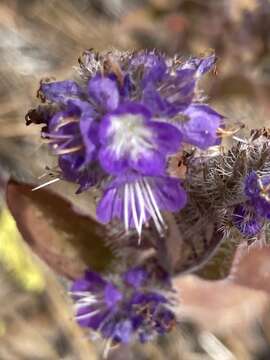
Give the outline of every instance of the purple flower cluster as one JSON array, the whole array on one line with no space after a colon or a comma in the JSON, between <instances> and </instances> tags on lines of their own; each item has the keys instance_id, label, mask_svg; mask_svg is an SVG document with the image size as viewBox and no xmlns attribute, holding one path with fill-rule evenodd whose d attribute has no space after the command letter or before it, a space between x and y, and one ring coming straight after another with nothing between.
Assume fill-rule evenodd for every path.
<instances>
[{"instance_id":1,"label":"purple flower cluster","mask_svg":"<svg viewBox=\"0 0 270 360\"><path fill-rule=\"evenodd\" d=\"M162 232L164 225L161 211L176 212L186 205L186 194L181 185L180 180L169 175L167 171L168 157L178 152L188 143L202 149L221 143L218 131L223 125L223 117L201 101L200 93L197 89L199 78L214 67L216 59L214 55L198 58L192 58L184 62L176 58L170 58L156 51L131 53L121 53L115 52L98 55L92 52L88 54L87 66L84 70L88 71L87 79L77 82L69 80L41 84L39 95L46 104L50 104L53 115L46 118L46 126L41 134L47 138L53 151L59 158L59 166L62 178L80 184L78 192L84 191L93 186L99 186L102 194L97 207L97 217L100 222L107 223L116 218L124 224L126 229L135 228L139 234L149 219L153 220L158 231Z\"/></svg>"},{"instance_id":2,"label":"purple flower cluster","mask_svg":"<svg viewBox=\"0 0 270 360\"><path fill-rule=\"evenodd\" d=\"M169 309L170 303L168 299L164 294L157 290L156 283L150 273L141 267L136 267L124 273L113 282L103 278L96 273L90 271L86 271L84 277L75 281L72 286L71 293L75 302L77 320L80 325L100 334L103 338L108 340L109 344L128 343L133 340L138 340L143 343L148 341L158 335L162 335L170 331L174 326L176 322L174 313ZM163 287L168 284L167 279L158 279L163 282Z\"/></svg>"},{"instance_id":3,"label":"purple flower cluster","mask_svg":"<svg viewBox=\"0 0 270 360\"><path fill-rule=\"evenodd\" d=\"M263 226L266 219L270 219L270 176L259 176L254 170L246 176L245 180L244 189L244 193L246 197L246 202L242 204L237 205L234 211L234 222L237 227L245 236L250 237L257 235L261 230Z\"/></svg>"}]
</instances>

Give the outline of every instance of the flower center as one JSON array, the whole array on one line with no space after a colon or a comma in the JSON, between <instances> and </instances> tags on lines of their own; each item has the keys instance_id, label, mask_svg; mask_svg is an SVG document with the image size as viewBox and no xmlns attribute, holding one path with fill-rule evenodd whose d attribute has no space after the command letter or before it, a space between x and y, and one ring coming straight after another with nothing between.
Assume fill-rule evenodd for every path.
<instances>
[{"instance_id":1,"label":"flower center","mask_svg":"<svg viewBox=\"0 0 270 360\"><path fill-rule=\"evenodd\" d=\"M126 114L119 116L112 116L112 130L114 134L113 139L113 146L117 154L128 153L132 157L136 157L137 154L143 150L153 149L153 145L151 141L151 138L153 135L151 131L145 124L143 115L138 114Z\"/></svg>"}]
</instances>

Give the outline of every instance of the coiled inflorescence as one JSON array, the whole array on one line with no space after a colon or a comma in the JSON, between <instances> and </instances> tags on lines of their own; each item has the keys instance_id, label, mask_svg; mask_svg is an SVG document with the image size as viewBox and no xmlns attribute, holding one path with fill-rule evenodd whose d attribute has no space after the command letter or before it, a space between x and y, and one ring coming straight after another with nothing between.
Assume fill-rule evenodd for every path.
<instances>
[{"instance_id":1,"label":"coiled inflorescence","mask_svg":"<svg viewBox=\"0 0 270 360\"><path fill-rule=\"evenodd\" d=\"M187 196L178 177L168 171L168 159L190 145L204 150L220 143L219 130L224 127L224 118L203 102L203 98L198 89L198 80L215 66L216 58L213 54L200 58L192 58L184 62L177 57L170 58L156 51L144 51L129 53L121 53L116 51L100 54L89 50L80 66L79 72L81 76L78 81L70 80L42 83L38 95L45 103L29 114L27 122L45 122L42 137L48 139L51 149L58 157L60 177L79 184L78 193L94 187L101 190L96 215L100 222L107 223L116 218L125 226L126 231L134 227L140 236L143 228L151 218L161 235L166 227L161 211L175 212L186 206Z\"/></svg>"}]
</instances>

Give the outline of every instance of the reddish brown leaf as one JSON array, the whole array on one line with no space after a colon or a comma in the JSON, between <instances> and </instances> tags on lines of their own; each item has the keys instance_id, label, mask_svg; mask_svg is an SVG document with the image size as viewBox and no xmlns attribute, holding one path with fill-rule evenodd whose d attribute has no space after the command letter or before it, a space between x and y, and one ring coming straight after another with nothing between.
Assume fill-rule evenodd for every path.
<instances>
[{"instance_id":1,"label":"reddish brown leaf","mask_svg":"<svg viewBox=\"0 0 270 360\"><path fill-rule=\"evenodd\" d=\"M94 220L78 214L74 212L70 203L48 189L42 189L32 192L32 186L11 181L7 184L6 193L7 205L16 221L17 226L23 237L32 249L37 254L53 269L60 274L70 278L75 278L81 275L84 270L88 267L96 271L105 271L112 265L113 257L111 249L104 243L105 233L101 225Z\"/></svg>"}]
</instances>

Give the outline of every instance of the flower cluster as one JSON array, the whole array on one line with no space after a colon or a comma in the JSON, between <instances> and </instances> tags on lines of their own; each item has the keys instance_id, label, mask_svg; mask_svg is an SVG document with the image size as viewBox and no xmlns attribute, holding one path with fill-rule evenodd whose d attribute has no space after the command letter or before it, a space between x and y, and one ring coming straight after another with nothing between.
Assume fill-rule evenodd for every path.
<instances>
[{"instance_id":1,"label":"flower cluster","mask_svg":"<svg viewBox=\"0 0 270 360\"><path fill-rule=\"evenodd\" d=\"M82 326L97 332L111 344L126 343L137 339L143 343L148 341L157 335L161 335L170 331L176 323L175 315L170 309L170 303L167 296L157 288L157 279L142 267L135 267L125 272L114 281L110 281L91 271L86 271L84 277L75 281L72 286L71 293L74 299L76 306L76 316L78 323ZM163 287L169 287L168 279L163 276L158 279Z\"/></svg>"},{"instance_id":2,"label":"flower cluster","mask_svg":"<svg viewBox=\"0 0 270 360\"><path fill-rule=\"evenodd\" d=\"M270 220L270 175L263 176L259 176L255 171L251 171L245 178L244 189L244 193L246 198L246 202L236 206L234 212L234 222L237 227L244 235L248 237L252 237L258 234L262 228L266 219Z\"/></svg>"},{"instance_id":3,"label":"flower cluster","mask_svg":"<svg viewBox=\"0 0 270 360\"><path fill-rule=\"evenodd\" d=\"M91 187L95 186L101 189L101 197L97 206L97 217L100 222L107 223L116 218L122 222L126 229L135 228L140 235L144 226L151 218L160 234L165 228L162 211L176 212L186 205L186 194L178 178L168 173L168 159L189 144L204 150L220 143L219 129L223 129L223 117L201 101L204 99L198 89L198 80L215 66L216 59L213 54L200 58L192 58L184 62L177 57L170 58L156 51L127 53L112 52L99 55L91 51L86 54L86 59L80 70L82 76L79 81L67 80L47 83L43 82L38 93L40 98L44 101L50 114L43 115L44 128L41 135L49 141L52 150L58 157L61 178L80 184L78 192L84 191Z\"/></svg>"},{"instance_id":4,"label":"flower cluster","mask_svg":"<svg viewBox=\"0 0 270 360\"><path fill-rule=\"evenodd\" d=\"M76 311L76 319L81 326L100 335L110 345L131 342L137 340L143 343L170 331L176 323L175 304L168 273L175 274L194 271L206 264L215 254L221 243L228 239L232 229L241 241L259 237L270 218L270 134L268 129L253 130L247 140L232 136L237 143L226 152L215 146L220 144L222 134L233 135L239 130L226 129L224 118L204 102L204 97L198 87L200 79L215 66L216 59L213 54L184 61L178 57L170 58L156 51L96 53L88 50L80 64L78 79L41 83L38 95L43 103L27 114L27 125L32 123L43 124L42 134L58 161L57 178L79 184L78 193L93 187L97 199L96 214L98 220L105 225L116 219L115 226L106 227L100 241L115 245L115 253L120 262L114 267L106 269L108 275L104 276L88 270L83 277L74 281L71 289ZM115 274L108 274L113 268Z\"/></svg>"}]
</instances>

